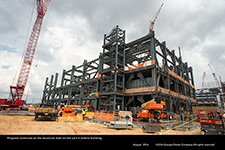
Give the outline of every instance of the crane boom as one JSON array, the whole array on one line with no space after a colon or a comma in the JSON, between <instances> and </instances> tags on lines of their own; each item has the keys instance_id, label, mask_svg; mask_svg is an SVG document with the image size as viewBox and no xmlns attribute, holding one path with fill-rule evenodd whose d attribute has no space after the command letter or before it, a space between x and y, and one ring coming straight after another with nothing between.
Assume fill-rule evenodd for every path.
<instances>
[{"instance_id":1,"label":"crane boom","mask_svg":"<svg viewBox=\"0 0 225 150\"><path fill-rule=\"evenodd\" d=\"M163 7L164 3L162 3L153 21L150 21L149 34L152 29L153 31L154 25L154 24L160 12L162 7Z\"/></svg>"},{"instance_id":2,"label":"crane boom","mask_svg":"<svg viewBox=\"0 0 225 150\"><path fill-rule=\"evenodd\" d=\"M209 63L208 65L211 71L215 81L219 89L220 89L220 85L218 80L210 65Z\"/></svg>"},{"instance_id":3,"label":"crane boom","mask_svg":"<svg viewBox=\"0 0 225 150\"><path fill-rule=\"evenodd\" d=\"M20 70L16 86L10 86L10 91L12 96L12 100L8 100L12 102L16 100L22 100L22 97L27 83L29 74L33 59L37 44L39 37L43 19L46 13L51 0L37 0L37 17L31 33L27 44L26 49L24 53L22 64Z\"/></svg>"},{"instance_id":4,"label":"crane boom","mask_svg":"<svg viewBox=\"0 0 225 150\"><path fill-rule=\"evenodd\" d=\"M202 82L200 93L203 91L204 85L204 81L206 74L205 70L203 73Z\"/></svg>"}]
</instances>

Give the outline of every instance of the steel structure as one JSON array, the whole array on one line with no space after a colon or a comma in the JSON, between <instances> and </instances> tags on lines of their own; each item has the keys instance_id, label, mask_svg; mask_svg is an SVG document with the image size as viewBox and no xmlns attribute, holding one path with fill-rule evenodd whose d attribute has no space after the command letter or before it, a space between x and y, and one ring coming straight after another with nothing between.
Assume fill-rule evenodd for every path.
<instances>
[{"instance_id":1,"label":"steel structure","mask_svg":"<svg viewBox=\"0 0 225 150\"><path fill-rule=\"evenodd\" d=\"M150 33L138 39L128 43L125 42L125 31L116 26L112 30L109 34L104 35L103 53L100 53L99 58L96 59L89 62L85 60L81 66L73 66L69 71L63 70L61 85L57 87L57 82L58 74L54 77L52 74L50 81L46 78L43 94L42 103L59 105L64 104L77 104L81 105L88 104L92 104L96 110L111 110L115 111L120 110L128 110L132 107L140 106L143 103L157 96L161 96L166 103L167 107L167 111L177 113L184 110L189 112L191 109L191 104L195 102L195 93L193 73L192 67L189 67L187 62L182 61L181 52L179 57L176 56L174 50L170 50L166 47L166 43L165 41L161 43L155 36L154 31L151 30Z\"/></svg>"},{"instance_id":2,"label":"steel structure","mask_svg":"<svg viewBox=\"0 0 225 150\"><path fill-rule=\"evenodd\" d=\"M204 82L206 83L204 84L209 86L200 89L196 89L196 105L199 106L216 106L221 105L220 103L224 103L225 95L225 84L222 82L220 82L221 87L217 87L218 83L216 82ZM221 100L219 101L218 102L218 97ZM223 105L225 104L221 104Z\"/></svg>"}]
</instances>

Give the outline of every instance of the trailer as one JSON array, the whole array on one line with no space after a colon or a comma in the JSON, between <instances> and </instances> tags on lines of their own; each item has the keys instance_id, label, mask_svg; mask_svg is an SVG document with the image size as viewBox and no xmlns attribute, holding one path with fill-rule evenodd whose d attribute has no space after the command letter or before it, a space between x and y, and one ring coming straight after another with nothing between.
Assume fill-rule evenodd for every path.
<instances>
[{"instance_id":1,"label":"trailer","mask_svg":"<svg viewBox=\"0 0 225 150\"><path fill-rule=\"evenodd\" d=\"M107 123L107 127L109 128L120 129L132 129L133 127L133 123L129 121L109 121L111 122Z\"/></svg>"}]
</instances>

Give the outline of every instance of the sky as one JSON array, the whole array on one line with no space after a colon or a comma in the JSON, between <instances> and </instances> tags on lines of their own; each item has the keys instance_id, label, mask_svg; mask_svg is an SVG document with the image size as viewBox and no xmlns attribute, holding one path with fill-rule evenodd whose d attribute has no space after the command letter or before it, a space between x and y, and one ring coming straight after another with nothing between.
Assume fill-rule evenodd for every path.
<instances>
[{"instance_id":1,"label":"sky","mask_svg":"<svg viewBox=\"0 0 225 150\"><path fill-rule=\"evenodd\" d=\"M182 58L184 62L188 62L188 65L193 67L195 87L200 89L202 82L203 72L206 72L205 82L209 82L213 83L214 79L208 65L210 64L217 77L221 76L222 80L225 80L225 44L225 0L133 0L68 0L64 1L58 0L52 0L48 10L44 18L40 35L35 54L27 85L24 96L28 103L41 101L46 76L47 77L59 72L59 85L61 80L61 76L63 69L69 70L73 65L77 66L82 64L84 59L90 61L98 57L100 52L102 52L102 47L104 34L110 32L112 28L118 25L121 29L126 30L126 41L127 43L146 35L148 31L150 23L149 22L157 12L161 4L165 3L155 23L154 29L156 38L161 42L166 41L167 48L171 50L175 49L175 54L178 55L178 47L181 47ZM0 98L8 98L9 94L9 85L16 84L13 80L20 62L24 50L36 17L36 7L35 0L0 0Z\"/></svg>"}]
</instances>

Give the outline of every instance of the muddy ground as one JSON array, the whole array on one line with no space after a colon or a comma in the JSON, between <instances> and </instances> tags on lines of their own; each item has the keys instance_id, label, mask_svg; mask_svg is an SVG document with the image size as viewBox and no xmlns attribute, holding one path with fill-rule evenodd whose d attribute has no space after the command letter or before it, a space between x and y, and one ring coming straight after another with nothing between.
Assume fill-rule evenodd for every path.
<instances>
[{"instance_id":1,"label":"muddy ground","mask_svg":"<svg viewBox=\"0 0 225 150\"><path fill-rule=\"evenodd\" d=\"M92 123L88 121L85 121L77 123L71 123L65 122L66 118L67 117L59 117L58 121L36 121L34 120L34 116L12 116L4 115L0 114L0 135L49 135L102 135L149 135L149 133L143 133L142 129L140 128L135 128L127 130L120 130L110 129L103 125L95 123ZM197 129L193 131L178 131L172 130L162 133L162 135L199 135L200 133L200 129Z\"/></svg>"}]
</instances>

